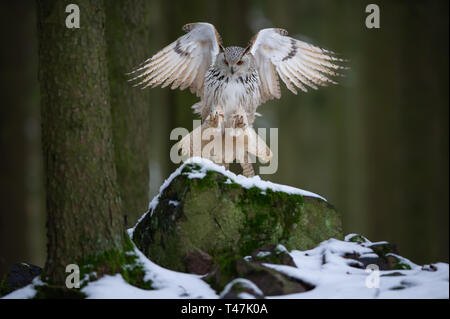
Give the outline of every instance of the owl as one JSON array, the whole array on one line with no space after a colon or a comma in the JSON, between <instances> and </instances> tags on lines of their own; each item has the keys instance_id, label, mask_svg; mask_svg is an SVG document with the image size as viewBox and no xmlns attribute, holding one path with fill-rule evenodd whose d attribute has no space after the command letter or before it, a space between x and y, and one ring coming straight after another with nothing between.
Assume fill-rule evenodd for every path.
<instances>
[{"instance_id":1,"label":"owl","mask_svg":"<svg viewBox=\"0 0 450 319\"><path fill-rule=\"evenodd\" d=\"M278 28L261 29L250 41L246 48L236 46L224 47L220 35L212 24L199 22L187 24L182 28L186 33L137 67L131 74L136 75L130 80L138 82L134 85L144 88L157 86L184 89L188 88L199 97L200 101L192 106L194 113L199 114L203 122L199 129L213 128L219 131L224 139L228 128L240 130L248 136L244 146L256 145L262 150L257 150L254 155L266 159L271 158L271 151L260 137L254 132L253 124L258 106L271 99L281 97L279 77L291 92L297 94L296 87L307 93L308 88L316 89L331 84L337 84L331 77L340 76L340 70L347 68L337 63L346 61L337 57L335 53L290 37L286 30ZM195 132L192 132L179 142L181 151L192 156L193 150L191 140ZM253 170L249 168L248 163L242 163L245 176L253 176ZM216 159L216 162L226 162L222 159ZM237 159L236 154L230 158Z\"/></svg>"},{"instance_id":2,"label":"owl","mask_svg":"<svg viewBox=\"0 0 450 319\"><path fill-rule=\"evenodd\" d=\"M274 155L263 139L257 134L253 128L249 126L245 111L241 108L236 111L230 128L225 127L223 112L218 106L215 116L208 116L201 126L198 127L181 139L178 146L181 150L181 154L190 157L197 156L207 158L223 166L228 169L230 164L236 160L241 165L244 176L249 177L254 176L254 170L249 158L249 154L259 158L263 162L269 162ZM200 141L196 146L195 141Z\"/></svg>"}]
</instances>

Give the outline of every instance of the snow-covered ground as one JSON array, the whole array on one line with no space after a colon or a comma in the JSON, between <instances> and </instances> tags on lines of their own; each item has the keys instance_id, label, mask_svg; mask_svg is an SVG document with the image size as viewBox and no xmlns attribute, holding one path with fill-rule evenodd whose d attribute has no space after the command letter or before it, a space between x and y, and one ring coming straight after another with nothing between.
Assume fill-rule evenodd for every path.
<instances>
[{"instance_id":1,"label":"snow-covered ground","mask_svg":"<svg viewBox=\"0 0 450 319\"><path fill-rule=\"evenodd\" d=\"M293 250L289 253L297 267L283 265L263 264L289 276L311 284L316 288L306 292L280 296L271 296L266 298L404 298L449 298L449 265L445 263L421 266L399 256L403 263L410 266L411 270L367 270L350 266L355 260L344 258L345 254L358 254L362 257L374 257L374 251L370 248L371 242L357 243L348 241L352 235L348 235L344 241L330 239L319 244L316 248L306 251ZM154 290L146 290L135 287L127 283L120 274L104 276L98 280L89 283L81 290L90 298L158 298L162 299L177 298L219 298L225 292L216 292L198 275L177 272L160 267L144 256L136 247L135 252L146 273L145 279L151 280ZM229 182L235 182L247 188L258 187L263 191L269 189L307 196L324 198L316 194L299 189L262 180L257 176L250 178L235 174L208 160L200 158L191 158L170 175L160 188L160 194L176 176L180 175L185 165L189 163L199 163L200 169L193 172L185 173L190 178L203 178L208 170L218 171L229 178ZM35 287L43 284L37 276L30 285L11 293L3 298L33 298L36 293ZM159 195L156 195L149 205L149 213L158 205ZM134 228L131 228L127 231L131 238ZM242 294L241 297L251 297L251 294ZM255 285L254 290L260 290ZM176 201L171 205L178 205Z\"/></svg>"},{"instance_id":2,"label":"snow-covered ground","mask_svg":"<svg viewBox=\"0 0 450 319\"><path fill-rule=\"evenodd\" d=\"M283 265L263 264L287 275L312 284L315 288L306 292L280 296L271 296L266 298L315 298L319 299L330 298L377 298L388 299L395 298L399 299L428 298L449 298L449 265L445 263L437 263L432 265L420 266L402 257L402 261L410 266L412 270L392 270L375 272L349 266L356 261L342 257L346 254L358 253L362 256L369 256L375 252L367 246L374 243L367 242L362 244L332 239L323 242L313 249L306 251L293 250L290 253L297 267ZM154 290L146 290L135 287L127 283L119 273L113 276L106 275L96 281L90 283L82 289L88 298L131 298L135 299L156 298L165 299L188 298L219 298L220 294L216 292L202 280L202 276L177 272L160 267L144 256L137 248L136 253L146 272L146 279L151 279ZM32 284L9 294L3 298L33 298L36 292L33 286L42 284L37 276ZM244 297L252 297L248 293Z\"/></svg>"},{"instance_id":3,"label":"snow-covered ground","mask_svg":"<svg viewBox=\"0 0 450 319\"><path fill-rule=\"evenodd\" d=\"M367 247L374 243L368 242L361 244L333 239L328 239L312 250L304 251L294 250L290 252L297 267L263 264L291 277L300 279L314 285L314 289L306 292L282 296L268 297L272 298L353 298L409 299L436 298L449 298L449 265L445 263L432 264L437 269L433 272L430 265L422 266L417 265L405 258L398 256L404 263L410 266L412 270L381 270L361 269L350 266L355 260L342 257L346 254L356 253L364 257L374 256L374 251ZM348 239L352 234L345 237Z\"/></svg>"}]
</instances>

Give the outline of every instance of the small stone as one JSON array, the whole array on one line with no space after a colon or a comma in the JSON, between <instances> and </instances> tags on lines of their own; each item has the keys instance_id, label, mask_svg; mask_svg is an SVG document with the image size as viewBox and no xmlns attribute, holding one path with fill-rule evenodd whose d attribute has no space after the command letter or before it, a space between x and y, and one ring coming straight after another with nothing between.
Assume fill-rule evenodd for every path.
<instances>
[{"instance_id":1,"label":"small stone","mask_svg":"<svg viewBox=\"0 0 450 319\"><path fill-rule=\"evenodd\" d=\"M390 270L399 269L406 270L410 270L411 268L411 266L405 263L400 259L396 256L392 254L387 254L385 258L386 258L389 269Z\"/></svg>"},{"instance_id":2,"label":"small stone","mask_svg":"<svg viewBox=\"0 0 450 319\"><path fill-rule=\"evenodd\" d=\"M253 260L262 263L262 262L267 263L286 265L296 267L295 263L293 259L287 251L288 250L279 249L280 245L270 244L257 249L253 251L251 255Z\"/></svg>"},{"instance_id":3,"label":"small stone","mask_svg":"<svg viewBox=\"0 0 450 319\"><path fill-rule=\"evenodd\" d=\"M391 253L398 254L398 251L395 244L388 243L384 243L378 244L375 243L375 244L368 245L367 247L371 248L373 251L381 257L385 257L387 254Z\"/></svg>"},{"instance_id":4,"label":"small stone","mask_svg":"<svg viewBox=\"0 0 450 319\"><path fill-rule=\"evenodd\" d=\"M251 281L257 285L263 292L266 296L290 294L291 293L305 292L314 288L314 286L297 279L289 277L273 269L263 266L261 261L253 260L254 259L248 260L241 258L236 261L236 271L238 275Z\"/></svg>"},{"instance_id":5,"label":"small stone","mask_svg":"<svg viewBox=\"0 0 450 319\"><path fill-rule=\"evenodd\" d=\"M243 293L247 294L254 297L256 299L260 299L264 298L263 292L251 281L244 278L236 278L228 284L226 286L220 295L221 298L226 299L237 299L241 298Z\"/></svg>"},{"instance_id":6,"label":"small stone","mask_svg":"<svg viewBox=\"0 0 450 319\"><path fill-rule=\"evenodd\" d=\"M195 250L197 251L190 252L187 254L186 259L186 263L188 272L191 273L202 275L206 274L211 271L213 263L212 257L206 253L200 250Z\"/></svg>"},{"instance_id":7,"label":"small stone","mask_svg":"<svg viewBox=\"0 0 450 319\"><path fill-rule=\"evenodd\" d=\"M422 270L426 271L430 271L433 272L437 271L437 267L435 265L431 264L427 265L423 265L422 267Z\"/></svg>"},{"instance_id":8,"label":"small stone","mask_svg":"<svg viewBox=\"0 0 450 319\"><path fill-rule=\"evenodd\" d=\"M373 264L378 266L379 268L379 270L390 270L392 269L388 263L384 258L378 257L362 257L358 260L363 264L363 268L365 268L369 265Z\"/></svg>"},{"instance_id":9,"label":"small stone","mask_svg":"<svg viewBox=\"0 0 450 319\"><path fill-rule=\"evenodd\" d=\"M31 283L33 279L37 276L41 274L42 268L31 264L25 263L15 263L7 276L6 283L11 291L24 287Z\"/></svg>"},{"instance_id":10,"label":"small stone","mask_svg":"<svg viewBox=\"0 0 450 319\"><path fill-rule=\"evenodd\" d=\"M345 237L345 241L358 243L361 244L369 242L367 241L369 240L365 237L361 235L355 234L350 234L352 235L348 235Z\"/></svg>"}]
</instances>

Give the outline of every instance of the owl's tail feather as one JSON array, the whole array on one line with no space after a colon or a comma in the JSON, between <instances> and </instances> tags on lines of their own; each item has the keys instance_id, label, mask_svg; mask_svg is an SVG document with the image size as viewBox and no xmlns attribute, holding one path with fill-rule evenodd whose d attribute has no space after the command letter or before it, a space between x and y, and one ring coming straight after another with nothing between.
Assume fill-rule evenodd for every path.
<instances>
[{"instance_id":1,"label":"owl's tail feather","mask_svg":"<svg viewBox=\"0 0 450 319\"><path fill-rule=\"evenodd\" d=\"M250 177L254 175L252 164L247 161L247 152L255 156L259 157L261 161L268 162L272 159L273 153L262 138L257 134L253 128L248 127L245 129L246 141L245 145L241 144L244 150L234 149L233 145L230 145L230 150L225 144L225 154L222 154L223 158L219 159L215 158L208 158L211 160L219 164L227 163L234 160L238 157L242 167L244 176ZM203 143L193 143L194 139L200 138L202 126L199 126L181 139L178 144L178 149L181 150L181 155L189 157L203 157L202 153ZM236 152L240 154L242 150L244 156L243 161ZM234 146L238 147L238 145L234 145Z\"/></svg>"},{"instance_id":2,"label":"owl's tail feather","mask_svg":"<svg viewBox=\"0 0 450 319\"><path fill-rule=\"evenodd\" d=\"M247 149L249 153L258 157L264 162L268 162L272 159L273 155L272 151L270 149L262 138L257 134L253 128L249 127L246 130L246 134L248 138Z\"/></svg>"}]
</instances>

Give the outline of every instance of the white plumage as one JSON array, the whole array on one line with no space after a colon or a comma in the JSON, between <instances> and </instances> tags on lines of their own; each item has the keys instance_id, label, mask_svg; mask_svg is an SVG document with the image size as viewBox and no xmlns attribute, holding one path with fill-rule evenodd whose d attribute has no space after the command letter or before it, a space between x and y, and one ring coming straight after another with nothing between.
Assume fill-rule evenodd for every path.
<instances>
[{"instance_id":1,"label":"white plumage","mask_svg":"<svg viewBox=\"0 0 450 319\"><path fill-rule=\"evenodd\" d=\"M341 75L337 71L346 68L335 63L345 61L336 57L334 53L288 36L286 30L275 28L263 29L252 38L247 48L233 47L223 48L220 36L213 25L208 23L191 23L182 27L187 33L163 49L132 72L137 75L133 78L142 88L159 86L184 89L189 87L192 93L200 97L200 101L193 106L194 112L200 114L203 122L202 127L238 128L248 132L249 143L257 144L258 137L252 127L258 106L268 100L281 97L279 77L289 90L297 94L296 87L306 92L308 87L313 89L330 84L337 84L329 77ZM192 133L179 142L184 154L192 154L191 144L185 140L192 137ZM263 149L271 156L270 149L264 144ZM257 152L257 156L267 159L261 152ZM244 171L249 171L248 164Z\"/></svg>"}]
</instances>

